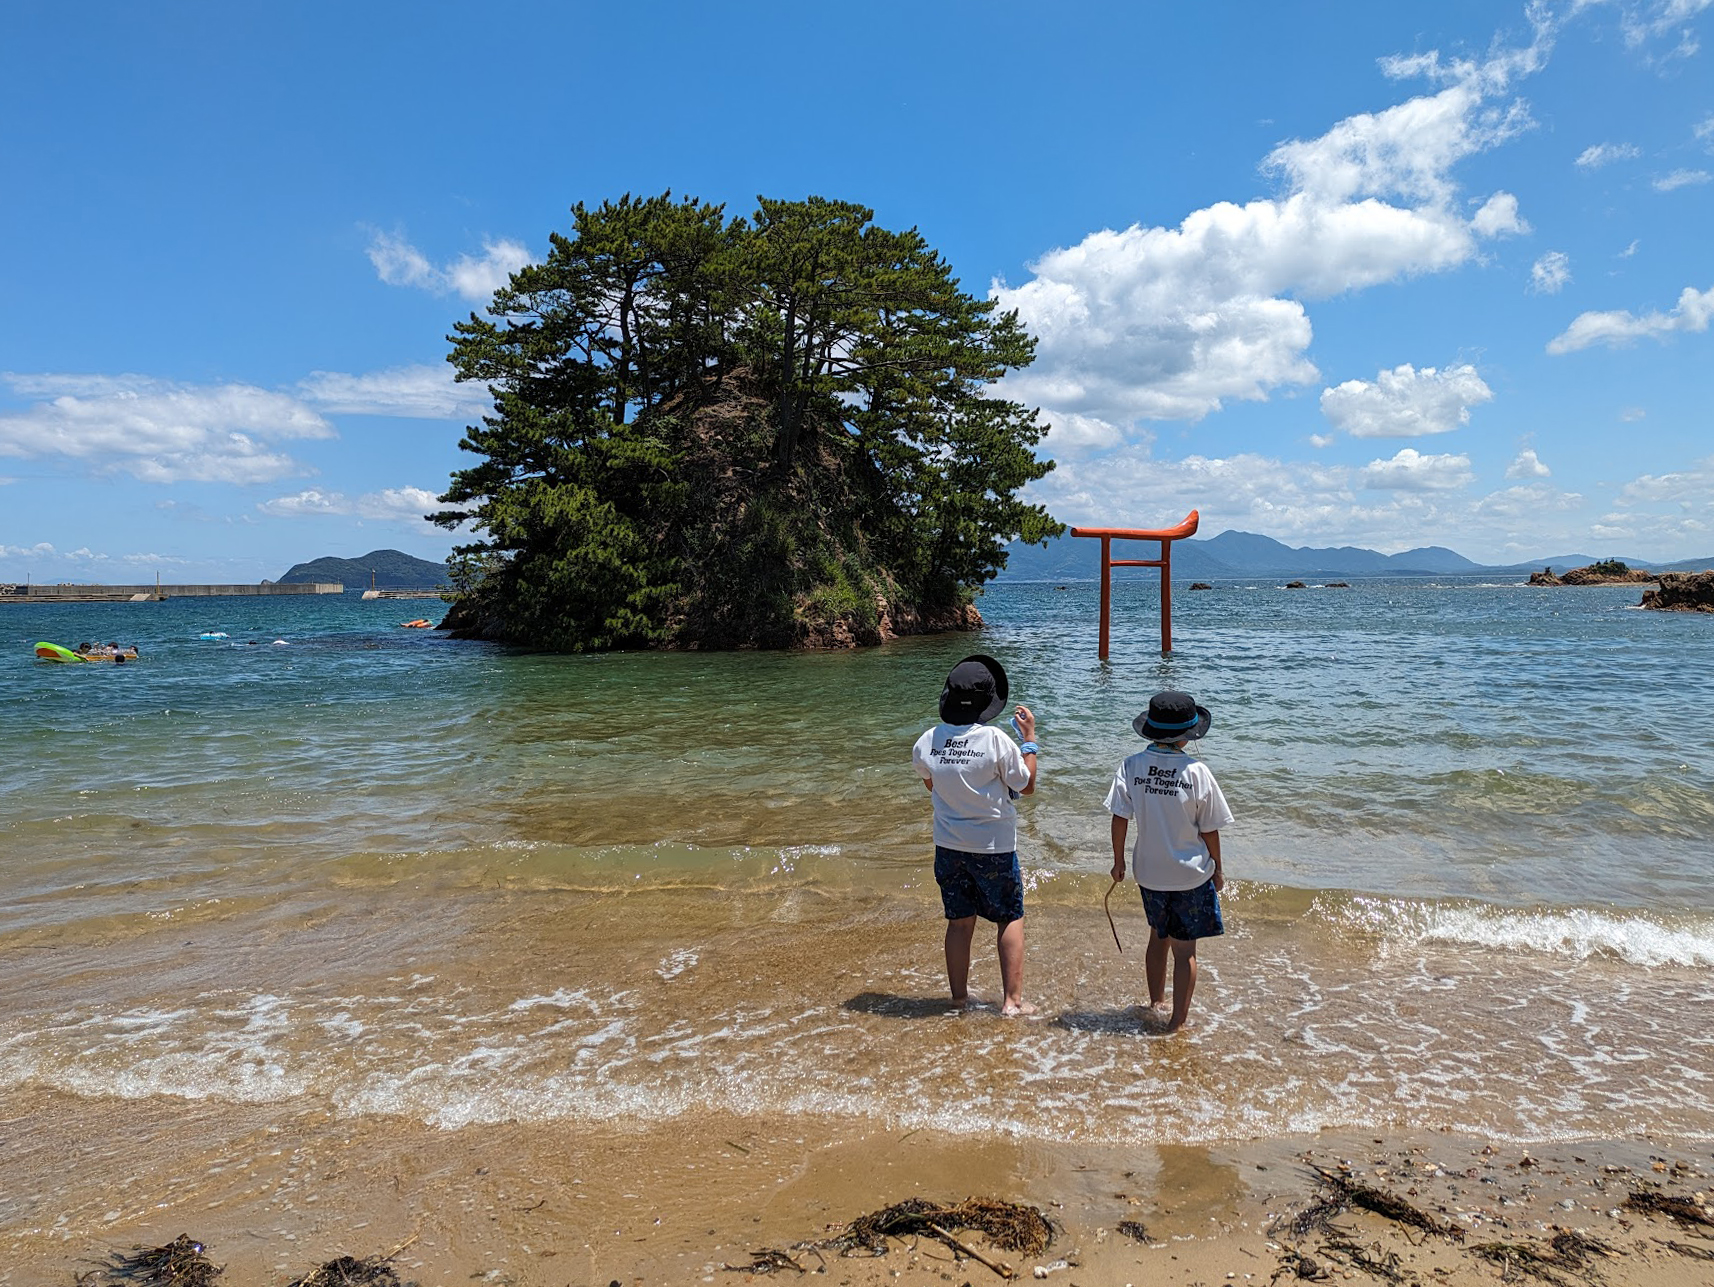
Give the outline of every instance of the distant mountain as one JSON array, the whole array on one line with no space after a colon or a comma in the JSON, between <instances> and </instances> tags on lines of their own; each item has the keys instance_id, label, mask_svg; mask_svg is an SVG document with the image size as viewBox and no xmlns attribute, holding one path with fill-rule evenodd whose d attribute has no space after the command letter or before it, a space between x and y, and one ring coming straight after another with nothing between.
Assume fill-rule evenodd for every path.
<instances>
[{"instance_id":1,"label":"distant mountain","mask_svg":"<svg viewBox=\"0 0 1714 1287\"><path fill-rule=\"evenodd\" d=\"M1223 577L1273 577L1396 576L1483 573L1524 575L1547 566L1558 572L1596 562L1597 556L1575 554L1549 557L1499 567L1479 564L1445 547L1422 547L1391 555L1356 547L1294 547L1258 534L1227 530L1212 538L1174 541L1171 556L1175 581ZM1066 536L1048 542L1046 547L1014 543L1007 547L1008 561L1000 580L1059 580L1092 579L1099 576L1099 541ZM1658 570L1693 571L1714 566L1714 557L1664 563L1624 557L1629 566ZM1159 547L1153 542L1115 542L1112 553L1118 558L1155 558ZM1154 568L1115 568L1113 576L1157 575Z\"/></svg>"},{"instance_id":2,"label":"distant mountain","mask_svg":"<svg viewBox=\"0 0 1714 1287\"><path fill-rule=\"evenodd\" d=\"M278 579L281 584L324 583L342 583L349 590L374 588L381 589L436 589L448 584L447 565L414 557L393 549L374 550L356 560L327 556L295 565Z\"/></svg>"}]
</instances>

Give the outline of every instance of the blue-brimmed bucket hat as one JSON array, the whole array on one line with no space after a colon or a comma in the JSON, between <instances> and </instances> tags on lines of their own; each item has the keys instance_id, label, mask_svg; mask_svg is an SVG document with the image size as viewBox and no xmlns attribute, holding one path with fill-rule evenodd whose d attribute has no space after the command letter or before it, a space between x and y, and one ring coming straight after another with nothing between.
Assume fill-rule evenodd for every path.
<instances>
[{"instance_id":1,"label":"blue-brimmed bucket hat","mask_svg":"<svg viewBox=\"0 0 1714 1287\"><path fill-rule=\"evenodd\" d=\"M1189 694L1176 691L1164 691L1151 698L1148 709L1133 720L1133 729L1144 739L1170 742L1199 739L1207 734L1211 725L1211 713L1205 708L1196 704Z\"/></svg>"},{"instance_id":2,"label":"blue-brimmed bucket hat","mask_svg":"<svg viewBox=\"0 0 1714 1287\"><path fill-rule=\"evenodd\" d=\"M978 654L967 657L954 666L948 676L939 701L940 716L943 722L954 725L985 723L1003 711L1009 692L1009 683L1004 669L998 661L989 656Z\"/></svg>"}]
</instances>

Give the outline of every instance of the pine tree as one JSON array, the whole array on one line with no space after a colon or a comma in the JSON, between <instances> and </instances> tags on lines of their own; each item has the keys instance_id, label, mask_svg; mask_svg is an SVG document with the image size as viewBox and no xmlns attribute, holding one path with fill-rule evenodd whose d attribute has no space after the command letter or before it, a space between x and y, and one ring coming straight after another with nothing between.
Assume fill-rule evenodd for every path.
<instances>
[{"instance_id":1,"label":"pine tree","mask_svg":"<svg viewBox=\"0 0 1714 1287\"><path fill-rule=\"evenodd\" d=\"M481 460L454 474L436 522L473 527L481 539L458 549L459 615L484 634L566 651L652 645L787 647L841 632L858 642L879 638L880 605L933 616L957 609L1002 565L1007 540L1042 541L1064 529L1016 493L1053 467L1033 454L1045 430L1033 411L987 394L997 378L1030 362L1034 344L1015 318L966 293L918 231L888 232L864 206L812 197L799 203L761 199L753 218L727 220L723 207L667 195L574 207L571 235L553 235L547 260L525 268L449 337L458 378L488 385L495 410L459 444Z\"/></svg>"}]
</instances>

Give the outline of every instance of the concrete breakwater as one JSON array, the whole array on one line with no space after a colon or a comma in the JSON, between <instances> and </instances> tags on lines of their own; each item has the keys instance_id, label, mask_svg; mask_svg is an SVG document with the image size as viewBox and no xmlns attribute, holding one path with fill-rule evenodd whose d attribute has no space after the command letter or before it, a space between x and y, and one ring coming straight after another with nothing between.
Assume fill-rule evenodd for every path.
<instances>
[{"instance_id":1,"label":"concrete breakwater","mask_svg":"<svg viewBox=\"0 0 1714 1287\"><path fill-rule=\"evenodd\" d=\"M0 584L0 603L138 602L181 597L255 596L326 594L342 594L345 587L340 583L180 584L103 585L95 584Z\"/></svg>"}]
</instances>

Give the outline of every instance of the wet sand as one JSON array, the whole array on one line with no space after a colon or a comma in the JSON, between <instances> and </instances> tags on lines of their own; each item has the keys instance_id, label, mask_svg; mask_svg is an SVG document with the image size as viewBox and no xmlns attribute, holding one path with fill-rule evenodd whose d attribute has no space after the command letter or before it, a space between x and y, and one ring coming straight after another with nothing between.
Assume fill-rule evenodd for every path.
<instances>
[{"instance_id":1,"label":"wet sand","mask_svg":"<svg viewBox=\"0 0 1714 1287\"><path fill-rule=\"evenodd\" d=\"M975 1195L1036 1206L1059 1228L1051 1247L1034 1257L994 1248L974 1233L964 1240L1024 1278L1078 1284L1316 1281L1489 1283L1498 1281L1714 1284L1714 1228L1626 1208L1632 1193L1655 1191L1699 1205L1710 1197L1710 1146L1657 1139L1500 1146L1454 1133L1321 1134L1205 1145L1135 1146L1029 1142L786 1118L700 1114L669 1121L508 1123L443 1130L400 1119L350 1119L278 1105L92 1100L35 1090L0 1100L0 1283L66 1282L135 1245L162 1245L184 1232L203 1242L231 1285L286 1282L339 1255L379 1256L403 1245L395 1266L405 1280L531 1285L744 1282L755 1251L786 1250L822 1281L851 1285L1003 1282L998 1272L930 1238L897 1239L880 1259L794 1249L862 1214L914 1196L950 1202ZM1397 1197L1463 1236L1438 1235L1365 1210L1344 1211L1327 1227L1294 1237L1286 1225L1323 1191L1313 1165ZM1552 1237L1569 1229L1592 1241L1553 1250Z\"/></svg>"}]
</instances>

